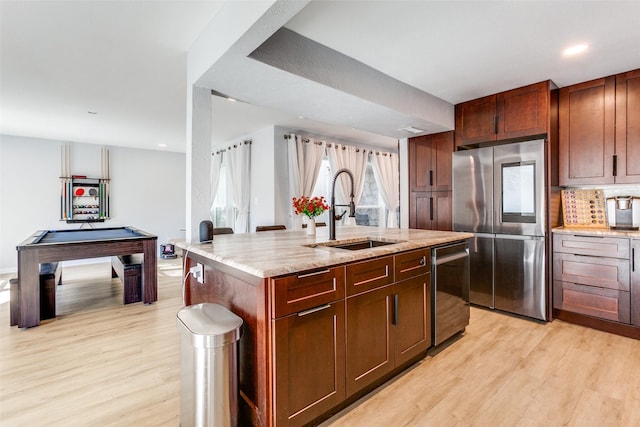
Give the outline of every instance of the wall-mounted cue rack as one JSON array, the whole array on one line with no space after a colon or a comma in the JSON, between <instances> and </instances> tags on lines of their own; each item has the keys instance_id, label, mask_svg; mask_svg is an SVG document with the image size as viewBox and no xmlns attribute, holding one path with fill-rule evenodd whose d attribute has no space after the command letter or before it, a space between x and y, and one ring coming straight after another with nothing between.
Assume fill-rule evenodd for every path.
<instances>
[{"instance_id":1,"label":"wall-mounted cue rack","mask_svg":"<svg viewBox=\"0 0 640 427\"><path fill-rule=\"evenodd\" d=\"M61 193L60 220L70 223L78 223L101 222L110 218L110 191L109 150L103 147L101 153L101 178L90 178L83 176L70 174L70 159L69 144L64 144L61 151Z\"/></svg>"}]
</instances>

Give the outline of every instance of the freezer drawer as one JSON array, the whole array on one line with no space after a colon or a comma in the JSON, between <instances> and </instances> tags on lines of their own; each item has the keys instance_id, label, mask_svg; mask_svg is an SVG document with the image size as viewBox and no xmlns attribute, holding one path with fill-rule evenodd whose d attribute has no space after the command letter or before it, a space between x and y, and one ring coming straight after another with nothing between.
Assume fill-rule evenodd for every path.
<instances>
[{"instance_id":1,"label":"freezer drawer","mask_svg":"<svg viewBox=\"0 0 640 427\"><path fill-rule=\"evenodd\" d=\"M495 265L494 279L495 301L495 308L501 310L541 320L546 320L545 237L496 235L494 243Z\"/></svg>"}]
</instances>

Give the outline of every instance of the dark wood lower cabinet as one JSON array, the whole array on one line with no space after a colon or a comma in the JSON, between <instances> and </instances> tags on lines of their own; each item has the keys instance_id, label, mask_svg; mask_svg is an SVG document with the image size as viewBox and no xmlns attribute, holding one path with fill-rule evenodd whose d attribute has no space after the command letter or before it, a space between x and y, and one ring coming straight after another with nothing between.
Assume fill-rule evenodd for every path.
<instances>
[{"instance_id":1,"label":"dark wood lower cabinet","mask_svg":"<svg viewBox=\"0 0 640 427\"><path fill-rule=\"evenodd\" d=\"M640 327L640 249L640 239L631 239L631 292L631 322L635 327Z\"/></svg>"},{"instance_id":2,"label":"dark wood lower cabinet","mask_svg":"<svg viewBox=\"0 0 640 427\"><path fill-rule=\"evenodd\" d=\"M395 284L394 296L397 300L397 310L395 316L395 336L394 355L396 367L426 351L431 344L431 315L430 274L428 273Z\"/></svg>"},{"instance_id":3,"label":"dark wood lower cabinet","mask_svg":"<svg viewBox=\"0 0 640 427\"><path fill-rule=\"evenodd\" d=\"M435 191L433 192L415 192L410 194L409 209L409 228L452 231L452 191Z\"/></svg>"},{"instance_id":4,"label":"dark wood lower cabinet","mask_svg":"<svg viewBox=\"0 0 640 427\"><path fill-rule=\"evenodd\" d=\"M375 382L394 369L424 353L431 346L430 274L423 274L394 284L385 286L347 299L347 396L350 396Z\"/></svg>"},{"instance_id":5,"label":"dark wood lower cabinet","mask_svg":"<svg viewBox=\"0 0 640 427\"><path fill-rule=\"evenodd\" d=\"M640 335L640 273L636 257L640 256L640 240L612 236L577 234L563 234L555 233L553 237L553 296L554 318L639 339Z\"/></svg>"},{"instance_id":6,"label":"dark wood lower cabinet","mask_svg":"<svg viewBox=\"0 0 640 427\"><path fill-rule=\"evenodd\" d=\"M274 320L275 364L275 399L278 403L275 414L277 426L302 425L308 423L342 402L345 398L345 342L344 301L336 302Z\"/></svg>"},{"instance_id":7,"label":"dark wood lower cabinet","mask_svg":"<svg viewBox=\"0 0 640 427\"><path fill-rule=\"evenodd\" d=\"M347 378L347 397L371 384L392 370L394 366L392 350L392 332L391 328L392 312L393 285L388 285L347 299L347 366L346 370Z\"/></svg>"}]
</instances>

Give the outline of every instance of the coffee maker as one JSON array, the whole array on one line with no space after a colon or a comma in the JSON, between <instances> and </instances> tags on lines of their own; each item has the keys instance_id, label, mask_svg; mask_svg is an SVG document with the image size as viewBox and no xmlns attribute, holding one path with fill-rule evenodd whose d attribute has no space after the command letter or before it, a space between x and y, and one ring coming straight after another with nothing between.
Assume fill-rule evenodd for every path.
<instances>
[{"instance_id":1,"label":"coffee maker","mask_svg":"<svg viewBox=\"0 0 640 427\"><path fill-rule=\"evenodd\" d=\"M627 230L638 230L640 223L640 197L630 196L618 196L614 197L606 198L607 206L607 214L609 226L614 229Z\"/></svg>"}]
</instances>

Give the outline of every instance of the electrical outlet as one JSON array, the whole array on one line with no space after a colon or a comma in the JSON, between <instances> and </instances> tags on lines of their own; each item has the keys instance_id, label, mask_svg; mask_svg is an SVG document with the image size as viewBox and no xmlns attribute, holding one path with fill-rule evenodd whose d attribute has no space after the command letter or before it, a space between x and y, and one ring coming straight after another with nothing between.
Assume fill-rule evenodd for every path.
<instances>
[{"instance_id":1,"label":"electrical outlet","mask_svg":"<svg viewBox=\"0 0 640 427\"><path fill-rule=\"evenodd\" d=\"M197 263L197 265L193 267L190 268L190 273L191 273L193 277L195 277L198 282L202 284L204 283L203 268L203 264L199 263Z\"/></svg>"}]
</instances>

